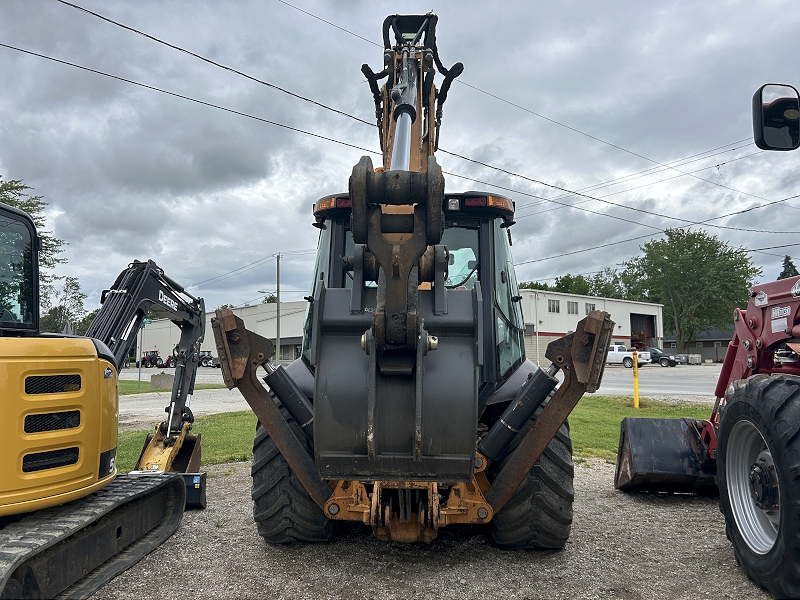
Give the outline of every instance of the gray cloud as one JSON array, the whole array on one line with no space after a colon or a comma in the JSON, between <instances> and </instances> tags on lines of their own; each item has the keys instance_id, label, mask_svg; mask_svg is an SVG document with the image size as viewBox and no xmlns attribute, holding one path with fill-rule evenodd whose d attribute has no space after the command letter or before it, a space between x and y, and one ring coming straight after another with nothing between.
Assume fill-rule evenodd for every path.
<instances>
[{"instance_id":1,"label":"gray cloud","mask_svg":"<svg viewBox=\"0 0 800 600\"><path fill-rule=\"evenodd\" d=\"M129 260L152 258L185 284L203 281L276 253L315 247L317 231L311 227L311 204L324 194L346 190L348 177L361 152L231 114L0 48L0 175L23 179L50 203L49 228L70 243L64 274L77 275L93 303ZM663 164L751 136L749 106L752 92L765 81L797 82L794 56L798 56L798 18L788 2L707 4L679 1L664 5L628 2L535 4L520 2L440 2L438 41L444 63L464 62L464 82ZM381 66L381 49L277 2L136 2L84 0L88 8L258 77L371 121L372 98L359 70L361 63ZM364 147L377 148L377 131L214 67L50 0L0 3L0 41ZM657 165L632 155L456 83L445 108L441 147L550 183L576 190ZM515 190L504 192L520 206L513 247L516 261L533 260L657 232L646 227L584 212L582 207L665 229L680 223L573 196L440 153L439 160L446 170ZM764 202L687 176L657 182L680 174L667 170L589 192L595 196L629 189L608 200L698 222ZM755 148L749 147L694 162L681 170L705 169L696 176L772 200L800 193L794 154L766 153L732 162ZM637 252L642 240L520 266L519 279L539 279L612 267ZM397 7L364 2L331 4L309 0L298 6L377 42L382 20ZM274 284L274 260L195 289L212 306L251 300ZM780 204L713 222L752 229L796 230L800 201L793 208ZM313 253L284 258L283 288L303 291L308 287ZM729 243L754 248L791 242L793 236L710 229ZM753 255L769 280L778 274L782 255L798 249ZM449 191L488 187L449 176ZM523 192L574 204L569 209L528 197ZM430 5L414 0L403 8L427 13Z\"/></svg>"}]
</instances>

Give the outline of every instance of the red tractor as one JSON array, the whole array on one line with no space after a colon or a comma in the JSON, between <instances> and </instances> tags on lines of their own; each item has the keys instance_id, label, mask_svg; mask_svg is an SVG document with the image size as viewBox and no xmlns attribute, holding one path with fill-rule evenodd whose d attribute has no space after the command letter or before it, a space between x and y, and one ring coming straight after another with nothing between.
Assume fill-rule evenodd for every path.
<instances>
[{"instance_id":1,"label":"red tractor","mask_svg":"<svg viewBox=\"0 0 800 600\"><path fill-rule=\"evenodd\" d=\"M166 359L161 359L159 350L153 350L149 351L144 351L142 358L142 366L145 368L149 368L154 366L158 368L168 367L169 368L174 368L177 363L177 357L173 355L168 356ZM137 367L140 365L137 361Z\"/></svg>"},{"instance_id":2,"label":"red tractor","mask_svg":"<svg viewBox=\"0 0 800 600\"><path fill-rule=\"evenodd\" d=\"M205 350L207 351L200 351L199 356L199 364L204 367L212 367L215 360L217 361L217 364L219 364L218 360L214 358L211 351Z\"/></svg>"},{"instance_id":3,"label":"red tractor","mask_svg":"<svg viewBox=\"0 0 800 600\"><path fill-rule=\"evenodd\" d=\"M143 368L150 368L154 366L160 368L164 366L164 362L160 355L159 350L149 350L144 352L141 359L141 363L137 362L137 368L140 363Z\"/></svg>"},{"instance_id":4,"label":"red tractor","mask_svg":"<svg viewBox=\"0 0 800 600\"><path fill-rule=\"evenodd\" d=\"M777 598L800 598L800 360L800 275L752 287L746 310L734 310L735 333L729 345L715 391L716 403L708 420L682 419L623 419L615 477L616 488L632 491L719 493L720 508L725 518L727 536L733 545L735 556L750 577ZM754 139L759 148L767 150L792 150L800 147L800 94L791 86L768 84L759 89L753 97Z\"/></svg>"}]
</instances>

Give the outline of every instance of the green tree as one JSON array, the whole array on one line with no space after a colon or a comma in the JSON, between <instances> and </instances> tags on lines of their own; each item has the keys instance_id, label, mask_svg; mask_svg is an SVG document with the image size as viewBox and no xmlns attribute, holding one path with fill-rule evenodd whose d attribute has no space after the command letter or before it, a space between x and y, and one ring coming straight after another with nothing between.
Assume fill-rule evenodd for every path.
<instances>
[{"instance_id":1,"label":"green tree","mask_svg":"<svg viewBox=\"0 0 800 600\"><path fill-rule=\"evenodd\" d=\"M591 292L591 282L582 275L572 275L568 273L565 276L556 277L553 289L559 292L583 295L589 295Z\"/></svg>"},{"instance_id":2,"label":"green tree","mask_svg":"<svg viewBox=\"0 0 800 600\"><path fill-rule=\"evenodd\" d=\"M73 332L77 335L85 335L90 325L100 312L100 307L90 312L86 313L84 317L73 326Z\"/></svg>"},{"instance_id":3,"label":"green tree","mask_svg":"<svg viewBox=\"0 0 800 600\"><path fill-rule=\"evenodd\" d=\"M268 294L263 298L262 303L263 304L273 303L277 303L277 296L274 294Z\"/></svg>"},{"instance_id":4,"label":"green tree","mask_svg":"<svg viewBox=\"0 0 800 600\"><path fill-rule=\"evenodd\" d=\"M233 304L225 303L217 307L217 309L232 309L236 307Z\"/></svg>"},{"instance_id":5,"label":"green tree","mask_svg":"<svg viewBox=\"0 0 800 600\"><path fill-rule=\"evenodd\" d=\"M639 295L641 299L664 304L664 326L667 331L675 329L678 349L684 349L697 333L716 327L725 327L731 323L734 307L745 307L755 277L761 275L761 270L753 265L746 249L741 247L735 248L706 231L689 231L682 229L668 229L665 239L652 240L640 248L645 254L626 261L621 278L637 288L627 290L629 295Z\"/></svg>"},{"instance_id":6,"label":"green tree","mask_svg":"<svg viewBox=\"0 0 800 600\"><path fill-rule=\"evenodd\" d=\"M66 257L60 256L67 242L53 236L51 232L45 230L46 225L44 211L48 204L39 196L30 195L28 191L34 189L26 185L20 180L3 180L0 174L0 202L22 210L31 216L37 229L38 234L42 239L43 248L39 255L39 266L48 269L53 269L59 264L67 263Z\"/></svg>"},{"instance_id":7,"label":"green tree","mask_svg":"<svg viewBox=\"0 0 800 600\"><path fill-rule=\"evenodd\" d=\"M785 255L783 262L783 267L782 271L778 277L778 280L785 279L791 277L796 276L800 274L797 269L789 255Z\"/></svg>"},{"instance_id":8,"label":"green tree","mask_svg":"<svg viewBox=\"0 0 800 600\"><path fill-rule=\"evenodd\" d=\"M45 332L62 332L68 322L72 328L74 333L76 328L86 315L86 311L83 303L87 296L81 291L79 282L77 278L68 276L64 278L60 289L55 290L54 294L48 299L49 304L42 307L45 311L40 320L40 331Z\"/></svg>"},{"instance_id":9,"label":"green tree","mask_svg":"<svg viewBox=\"0 0 800 600\"><path fill-rule=\"evenodd\" d=\"M523 282L518 285L519 289L524 289L543 290L548 291L553 289L551 286L543 282L530 281L528 282Z\"/></svg>"},{"instance_id":10,"label":"green tree","mask_svg":"<svg viewBox=\"0 0 800 600\"><path fill-rule=\"evenodd\" d=\"M625 297L626 288L618 270L607 267L595 274L591 280L591 295L599 297L609 298L624 299Z\"/></svg>"}]
</instances>

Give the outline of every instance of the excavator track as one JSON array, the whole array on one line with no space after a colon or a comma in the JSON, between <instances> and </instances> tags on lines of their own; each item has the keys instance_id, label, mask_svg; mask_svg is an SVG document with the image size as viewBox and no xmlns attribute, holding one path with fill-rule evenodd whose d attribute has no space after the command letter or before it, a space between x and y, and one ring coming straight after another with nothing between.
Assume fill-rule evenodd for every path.
<instances>
[{"instance_id":1,"label":"excavator track","mask_svg":"<svg viewBox=\"0 0 800 600\"><path fill-rule=\"evenodd\" d=\"M121 475L103 489L77 501L32 513L0 530L0 598L87 598L106 583L134 564L168 538L179 526L184 509L186 491L183 479L179 474L168 473L155 475Z\"/></svg>"}]
</instances>

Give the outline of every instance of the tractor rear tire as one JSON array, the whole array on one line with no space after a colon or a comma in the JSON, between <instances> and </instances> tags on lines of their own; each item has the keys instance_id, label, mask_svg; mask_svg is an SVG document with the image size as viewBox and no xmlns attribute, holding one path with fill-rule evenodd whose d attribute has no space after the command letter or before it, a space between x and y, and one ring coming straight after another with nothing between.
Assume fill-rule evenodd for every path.
<instances>
[{"instance_id":1,"label":"tractor rear tire","mask_svg":"<svg viewBox=\"0 0 800 600\"><path fill-rule=\"evenodd\" d=\"M335 533L335 523L327 518L324 512L313 500L261 424L258 423L253 447L252 484L253 513L259 534L270 544L285 544L295 542L322 542L329 541ZM283 415L286 419L295 435L308 450L312 451L311 444L302 431L284 408L278 404Z\"/></svg>"},{"instance_id":2,"label":"tractor rear tire","mask_svg":"<svg viewBox=\"0 0 800 600\"><path fill-rule=\"evenodd\" d=\"M573 514L572 508L574 497L573 481L574 477L574 466L572 460L572 447L568 421L565 421L534 466L510 499L493 518L489 525L489 537L496 545L516 549L562 549L569 538ZM493 475L497 475L518 444L523 432L527 431L534 422L534 416L511 444L508 454L499 462L492 465Z\"/></svg>"},{"instance_id":3,"label":"tractor rear tire","mask_svg":"<svg viewBox=\"0 0 800 600\"><path fill-rule=\"evenodd\" d=\"M750 578L776 598L800 598L800 465L800 377L784 374L773 376L761 374L735 382L733 392L728 395L722 416L718 434L717 462L718 466L716 480L720 493L720 509L725 518L727 538L732 542L735 556Z\"/></svg>"}]
</instances>

